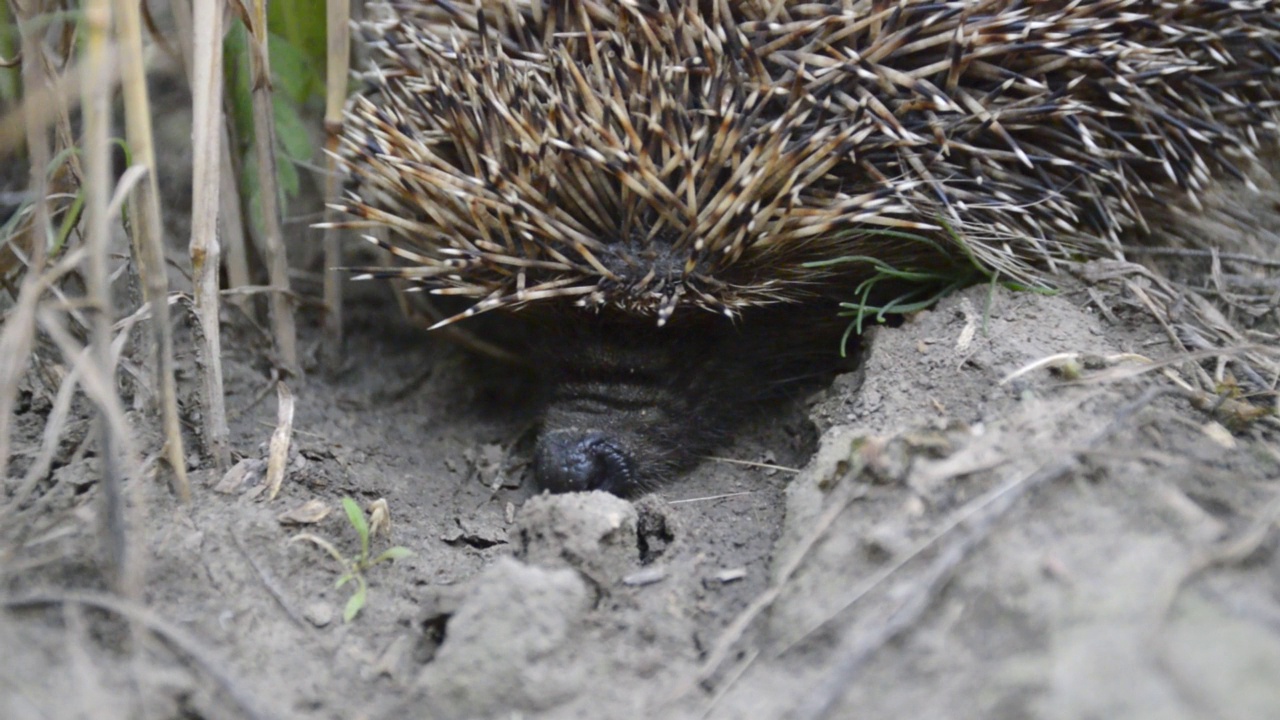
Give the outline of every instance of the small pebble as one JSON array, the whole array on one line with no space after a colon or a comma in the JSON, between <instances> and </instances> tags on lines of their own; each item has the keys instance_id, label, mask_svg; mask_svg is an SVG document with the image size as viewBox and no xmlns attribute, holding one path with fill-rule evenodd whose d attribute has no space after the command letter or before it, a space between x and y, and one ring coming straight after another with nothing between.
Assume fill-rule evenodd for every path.
<instances>
[{"instance_id":1,"label":"small pebble","mask_svg":"<svg viewBox=\"0 0 1280 720\"><path fill-rule=\"evenodd\" d=\"M663 567L649 567L625 576L622 580L622 584L630 586L642 586L656 583L665 579L667 575L667 570Z\"/></svg>"},{"instance_id":2,"label":"small pebble","mask_svg":"<svg viewBox=\"0 0 1280 720\"><path fill-rule=\"evenodd\" d=\"M747 573L745 568L735 568L720 571L713 575L713 579L723 584L725 584L743 579Z\"/></svg>"},{"instance_id":3,"label":"small pebble","mask_svg":"<svg viewBox=\"0 0 1280 720\"><path fill-rule=\"evenodd\" d=\"M306 606L303 612L304 617L313 625L321 628L327 626L333 621L334 615L334 610L330 604L322 602L313 602Z\"/></svg>"}]
</instances>

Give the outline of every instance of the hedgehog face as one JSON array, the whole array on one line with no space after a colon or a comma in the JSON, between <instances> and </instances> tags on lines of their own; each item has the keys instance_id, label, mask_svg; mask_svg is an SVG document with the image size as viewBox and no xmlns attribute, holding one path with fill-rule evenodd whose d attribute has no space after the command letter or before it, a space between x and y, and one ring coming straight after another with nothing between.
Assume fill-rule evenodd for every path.
<instances>
[{"instance_id":1,"label":"hedgehog face","mask_svg":"<svg viewBox=\"0 0 1280 720\"><path fill-rule=\"evenodd\" d=\"M595 313L569 307L540 316L532 352L535 363L547 371L547 402L533 460L538 487L555 492L602 490L625 496L650 489L678 475L729 438L739 422L826 380L850 364L836 352L845 323L829 307L782 306L758 309L734 321L705 311L658 328L650 320L617 313Z\"/></svg>"},{"instance_id":2,"label":"hedgehog face","mask_svg":"<svg viewBox=\"0 0 1280 720\"><path fill-rule=\"evenodd\" d=\"M728 378L739 373L722 361L700 362L708 358L725 358L725 347L738 333L726 319L707 317L713 322L657 328L653 324L569 309L542 332L533 349L536 362L547 371L548 399L532 464L540 487L554 492L600 490L626 495L648 488L684 469L723 438L727 407L736 406L724 391Z\"/></svg>"}]
</instances>

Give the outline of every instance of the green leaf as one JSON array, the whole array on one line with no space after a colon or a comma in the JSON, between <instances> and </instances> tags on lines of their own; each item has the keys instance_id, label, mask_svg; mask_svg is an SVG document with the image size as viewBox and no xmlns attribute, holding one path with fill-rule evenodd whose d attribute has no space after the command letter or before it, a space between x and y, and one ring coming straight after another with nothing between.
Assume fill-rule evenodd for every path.
<instances>
[{"instance_id":1,"label":"green leaf","mask_svg":"<svg viewBox=\"0 0 1280 720\"><path fill-rule=\"evenodd\" d=\"M281 208L287 207L286 200L298 195L300 185L298 169L295 164L309 162L315 153L312 139L307 125L292 102L282 95L274 95L273 100L273 112L275 125L277 156L277 180L281 193Z\"/></svg>"},{"instance_id":2,"label":"green leaf","mask_svg":"<svg viewBox=\"0 0 1280 720\"><path fill-rule=\"evenodd\" d=\"M279 206L282 213L288 212L287 200L299 195L300 177L296 163L310 161L315 154L310 133L298 110L299 103L320 92L324 81L316 69L315 62L289 42L278 37L268 36L275 91L272 95L273 132L276 148L276 181L279 188ZM224 38L224 59L229 120L236 143L234 150L240 159L240 182L251 225L260 230L263 226L259 185L257 177L256 129L254 124L252 74L250 63L250 38L242 23L234 22ZM324 9L322 4L318 11L322 27L324 22Z\"/></svg>"},{"instance_id":3,"label":"green leaf","mask_svg":"<svg viewBox=\"0 0 1280 720\"><path fill-rule=\"evenodd\" d=\"M276 164L277 174L277 186L279 193L278 205L282 210L287 207L286 199L297 196L299 189L299 178L296 167L284 157L278 155Z\"/></svg>"},{"instance_id":4,"label":"green leaf","mask_svg":"<svg viewBox=\"0 0 1280 720\"><path fill-rule=\"evenodd\" d=\"M65 245L77 223L83 210L85 199L83 190L79 190L76 194L71 206L64 217L53 245L49 250L50 255L57 255Z\"/></svg>"},{"instance_id":5,"label":"green leaf","mask_svg":"<svg viewBox=\"0 0 1280 720\"><path fill-rule=\"evenodd\" d=\"M121 148L124 158L125 167L129 167L133 165L132 154L130 147L124 138L116 137L110 138L110 143L111 143Z\"/></svg>"},{"instance_id":6,"label":"green leaf","mask_svg":"<svg viewBox=\"0 0 1280 720\"><path fill-rule=\"evenodd\" d=\"M396 560L414 556L414 552L405 547L397 546L388 549L377 556L370 564L377 564L382 562Z\"/></svg>"},{"instance_id":7,"label":"green leaf","mask_svg":"<svg viewBox=\"0 0 1280 720\"><path fill-rule=\"evenodd\" d=\"M341 502L349 521L359 536L361 543L361 559L368 558L369 542L369 528L364 512L351 497L343 497Z\"/></svg>"},{"instance_id":8,"label":"green leaf","mask_svg":"<svg viewBox=\"0 0 1280 720\"><path fill-rule=\"evenodd\" d=\"M325 0L274 0L268 7L268 26L271 32L284 39L306 57L313 73L322 87L327 51L327 24Z\"/></svg>"},{"instance_id":9,"label":"green leaf","mask_svg":"<svg viewBox=\"0 0 1280 720\"><path fill-rule=\"evenodd\" d=\"M287 158L300 162L310 161L314 154L314 147L308 125L299 113L295 105L282 96L276 94L273 101L273 108L276 126L277 146Z\"/></svg>"},{"instance_id":10,"label":"green leaf","mask_svg":"<svg viewBox=\"0 0 1280 720\"><path fill-rule=\"evenodd\" d=\"M252 103L252 84L249 60L249 44L248 33L241 22L232 22L224 38L224 68L226 89L231 113L230 120L241 143L241 149L252 147L253 112Z\"/></svg>"},{"instance_id":11,"label":"green leaf","mask_svg":"<svg viewBox=\"0 0 1280 720\"><path fill-rule=\"evenodd\" d=\"M360 582L356 590L346 603L344 610L343 617L344 623L350 623L362 609L365 605L367 600L367 586L364 582Z\"/></svg>"},{"instance_id":12,"label":"green leaf","mask_svg":"<svg viewBox=\"0 0 1280 720\"><path fill-rule=\"evenodd\" d=\"M268 49L274 85L278 95L282 94L294 103L299 104L305 103L313 93L319 77L305 53L286 39L273 33L268 36Z\"/></svg>"}]
</instances>

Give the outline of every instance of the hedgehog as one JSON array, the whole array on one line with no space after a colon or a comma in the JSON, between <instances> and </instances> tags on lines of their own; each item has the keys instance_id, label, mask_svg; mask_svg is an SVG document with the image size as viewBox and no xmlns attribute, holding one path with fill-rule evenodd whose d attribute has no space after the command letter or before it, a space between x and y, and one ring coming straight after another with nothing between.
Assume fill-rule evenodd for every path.
<instances>
[{"instance_id":1,"label":"hedgehog","mask_svg":"<svg viewBox=\"0 0 1280 720\"><path fill-rule=\"evenodd\" d=\"M1280 2L1240 0L689 0L417 0L371 6L359 29L369 59L347 111L338 156L350 182L333 206L349 216L348 227L390 231L370 238L398 258L388 267L364 268L364 277L397 277L461 304L441 325L492 312L531 330L524 351L547 379L547 398L532 460L538 484L547 490L638 492L685 471L763 403L841 370L847 311L880 313L928 301L939 289L982 279L1030 288L1052 287L1054 275L1088 258L1120 258L1134 242L1199 242L1172 219L1202 211L1207 195L1227 181L1253 192L1271 180L1280 98Z\"/></svg>"}]
</instances>

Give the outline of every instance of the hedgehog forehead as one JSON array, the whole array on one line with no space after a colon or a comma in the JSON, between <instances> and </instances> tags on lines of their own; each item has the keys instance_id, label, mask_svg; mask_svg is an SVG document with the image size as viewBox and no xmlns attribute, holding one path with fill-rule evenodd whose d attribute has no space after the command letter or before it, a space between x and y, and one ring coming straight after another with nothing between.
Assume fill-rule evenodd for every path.
<instances>
[{"instance_id":1,"label":"hedgehog forehead","mask_svg":"<svg viewBox=\"0 0 1280 720\"><path fill-rule=\"evenodd\" d=\"M613 274L622 286L634 286L649 277L673 280L683 275L689 257L687 250L678 247L679 234L667 229L653 230L649 228L635 227L605 241L605 250L599 257L601 264Z\"/></svg>"}]
</instances>

